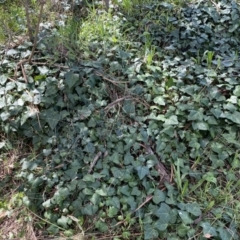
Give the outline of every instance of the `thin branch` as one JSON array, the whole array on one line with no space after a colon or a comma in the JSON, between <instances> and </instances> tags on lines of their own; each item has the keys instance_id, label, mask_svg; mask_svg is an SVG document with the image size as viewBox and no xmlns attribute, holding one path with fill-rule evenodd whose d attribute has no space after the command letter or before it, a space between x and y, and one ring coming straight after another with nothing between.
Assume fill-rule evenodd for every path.
<instances>
[{"instance_id":1,"label":"thin branch","mask_svg":"<svg viewBox=\"0 0 240 240\"><path fill-rule=\"evenodd\" d=\"M33 42L33 37L32 28L31 24L30 17L29 9L28 0L23 0L22 2L24 6L25 10L26 17L27 23L28 34L31 42L32 40Z\"/></svg>"},{"instance_id":2,"label":"thin branch","mask_svg":"<svg viewBox=\"0 0 240 240\"><path fill-rule=\"evenodd\" d=\"M94 167L99 158L100 158L102 154L103 153L99 151L95 157L92 163L91 164L89 169L88 172L90 174Z\"/></svg>"},{"instance_id":3,"label":"thin branch","mask_svg":"<svg viewBox=\"0 0 240 240\"><path fill-rule=\"evenodd\" d=\"M108 110L113 107L120 102L124 100L128 100L131 99L131 96L127 96L120 98L115 100L115 101L111 103L107 106L106 105L105 110Z\"/></svg>"},{"instance_id":4,"label":"thin branch","mask_svg":"<svg viewBox=\"0 0 240 240\"><path fill-rule=\"evenodd\" d=\"M32 59L33 56L36 48L37 42L37 38L39 31L40 24L43 13L43 9L44 5L46 2L47 1L44 0L40 1L40 12L38 18L38 22L36 28L35 34L33 47L30 55L28 59L29 63L31 63Z\"/></svg>"},{"instance_id":5,"label":"thin branch","mask_svg":"<svg viewBox=\"0 0 240 240\"><path fill-rule=\"evenodd\" d=\"M133 211L133 213L134 213L144 206L144 205L150 201L153 197L154 196L150 195L146 197L145 201L141 204L140 204L138 208Z\"/></svg>"},{"instance_id":6,"label":"thin branch","mask_svg":"<svg viewBox=\"0 0 240 240\"><path fill-rule=\"evenodd\" d=\"M100 72L96 71L96 75L100 76L105 80L110 82L116 85L120 84L118 83L123 83L127 84L129 82L125 81L116 81L112 80L105 76Z\"/></svg>"},{"instance_id":7,"label":"thin branch","mask_svg":"<svg viewBox=\"0 0 240 240\"><path fill-rule=\"evenodd\" d=\"M20 64L22 72L25 82L26 83L28 83L27 77L25 71L25 70L22 64Z\"/></svg>"}]
</instances>

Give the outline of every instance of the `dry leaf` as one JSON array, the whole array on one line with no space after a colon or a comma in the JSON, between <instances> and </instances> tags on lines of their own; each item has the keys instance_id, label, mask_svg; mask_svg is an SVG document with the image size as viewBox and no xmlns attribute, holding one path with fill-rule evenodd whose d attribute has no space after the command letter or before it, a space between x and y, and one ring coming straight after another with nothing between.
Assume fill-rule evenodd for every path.
<instances>
[{"instance_id":1,"label":"dry leaf","mask_svg":"<svg viewBox=\"0 0 240 240\"><path fill-rule=\"evenodd\" d=\"M212 237L212 235L208 233L207 233L203 236L208 239Z\"/></svg>"}]
</instances>

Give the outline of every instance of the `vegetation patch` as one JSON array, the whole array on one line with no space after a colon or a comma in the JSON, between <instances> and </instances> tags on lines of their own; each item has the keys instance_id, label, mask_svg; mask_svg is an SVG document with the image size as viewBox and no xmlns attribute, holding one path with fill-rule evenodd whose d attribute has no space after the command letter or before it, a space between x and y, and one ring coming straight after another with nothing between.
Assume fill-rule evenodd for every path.
<instances>
[{"instance_id":1,"label":"vegetation patch","mask_svg":"<svg viewBox=\"0 0 240 240\"><path fill-rule=\"evenodd\" d=\"M32 43L27 41L13 49L2 49L0 70L2 74L0 78L0 129L4 136L16 135L31 147L32 153L21 157L18 178L22 183L18 190L23 196L23 204L40 218L34 229L45 229L52 236L63 232L68 238L80 232L81 238L92 239L189 239L238 239L240 232L239 197L240 139L239 34L240 7L235 1L199 1L177 6L172 3L153 1L138 1L133 8L126 8L127 1L111 6L107 14L93 7L77 27L79 31L73 43L66 38L74 22L50 31L45 29L46 34L38 43L36 51L30 62L20 62L31 55ZM0 147L6 150L8 138L3 138Z\"/></svg>"}]
</instances>

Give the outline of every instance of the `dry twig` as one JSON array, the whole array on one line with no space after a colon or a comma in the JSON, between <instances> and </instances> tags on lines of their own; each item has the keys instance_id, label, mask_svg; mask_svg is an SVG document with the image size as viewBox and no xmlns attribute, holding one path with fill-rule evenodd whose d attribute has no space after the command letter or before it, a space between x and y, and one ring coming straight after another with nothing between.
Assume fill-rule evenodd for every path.
<instances>
[{"instance_id":1,"label":"dry twig","mask_svg":"<svg viewBox=\"0 0 240 240\"><path fill-rule=\"evenodd\" d=\"M93 161L90 166L89 171L88 169L88 174L90 174L94 167L99 158L100 158L102 154L103 153L99 151L95 157Z\"/></svg>"}]
</instances>

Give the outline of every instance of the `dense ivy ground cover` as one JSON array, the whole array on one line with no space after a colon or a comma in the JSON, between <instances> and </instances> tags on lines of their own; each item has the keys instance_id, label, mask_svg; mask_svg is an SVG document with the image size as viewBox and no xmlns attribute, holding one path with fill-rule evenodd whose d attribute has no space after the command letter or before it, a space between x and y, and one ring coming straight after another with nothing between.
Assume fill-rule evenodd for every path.
<instances>
[{"instance_id":1,"label":"dense ivy ground cover","mask_svg":"<svg viewBox=\"0 0 240 240\"><path fill-rule=\"evenodd\" d=\"M138 5L135 12L124 14L117 11L107 15L92 15L81 26L78 49L68 48L64 57L64 63L57 55L50 52L49 41L44 40L40 43L32 65L24 64L22 69L19 61L30 55L31 43L27 42L15 49L1 51L0 106L1 131L7 134L17 134L32 146L35 153L21 160L21 172L18 176L24 180L24 184L20 190L25 192L24 203L53 224L48 227L48 233L56 234L60 227L68 230L66 234L71 234L76 218L84 230L120 235L125 239L203 239L213 237L217 239L239 239L240 230L239 199L239 169L240 89L239 78L240 28L240 7L233 1L218 1L215 5L210 1L199 1L179 8L167 3L156 2ZM99 25L95 17L101 18L103 25ZM56 31L51 38L62 37Z\"/></svg>"}]
</instances>

